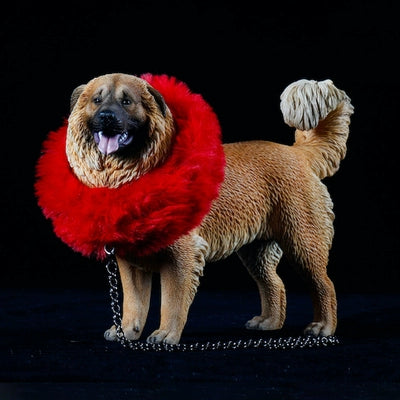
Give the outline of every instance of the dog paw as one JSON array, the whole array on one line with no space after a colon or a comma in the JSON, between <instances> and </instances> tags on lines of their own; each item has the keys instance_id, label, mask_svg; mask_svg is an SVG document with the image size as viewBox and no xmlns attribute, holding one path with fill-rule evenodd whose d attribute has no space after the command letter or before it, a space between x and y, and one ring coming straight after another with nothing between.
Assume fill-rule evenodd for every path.
<instances>
[{"instance_id":1,"label":"dog paw","mask_svg":"<svg viewBox=\"0 0 400 400\"><path fill-rule=\"evenodd\" d=\"M305 335L318 336L329 336L334 334L334 333L333 329L321 322L312 322L305 328L304 333Z\"/></svg>"},{"instance_id":2,"label":"dog paw","mask_svg":"<svg viewBox=\"0 0 400 400\"><path fill-rule=\"evenodd\" d=\"M115 326L113 325L112 327L104 332L104 338L108 341L116 341L117 339L117 334Z\"/></svg>"},{"instance_id":3,"label":"dog paw","mask_svg":"<svg viewBox=\"0 0 400 400\"><path fill-rule=\"evenodd\" d=\"M171 344L171 345L180 343L179 342L180 338L181 335L167 330L155 330L147 339L147 343L156 344L162 343L167 344Z\"/></svg>"},{"instance_id":4,"label":"dog paw","mask_svg":"<svg viewBox=\"0 0 400 400\"><path fill-rule=\"evenodd\" d=\"M135 340L139 339L140 335L140 329L136 327L133 328L123 328L123 332L126 339L129 340ZM115 325L112 326L112 327L104 332L104 338L108 341L116 341L117 339L117 331Z\"/></svg>"},{"instance_id":5,"label":"dog paw","mask_svg":"<svg viewBox=\"0 0 400 400\"><path fill-rule=\"evenodd\" d=\"M260 316L255 316L250 320L246 322L245 327L250 330L276 330L282 328L283 322L282 324L279 320L269 317L271 318L267 318Z\"/></svg>"}]
</instances>

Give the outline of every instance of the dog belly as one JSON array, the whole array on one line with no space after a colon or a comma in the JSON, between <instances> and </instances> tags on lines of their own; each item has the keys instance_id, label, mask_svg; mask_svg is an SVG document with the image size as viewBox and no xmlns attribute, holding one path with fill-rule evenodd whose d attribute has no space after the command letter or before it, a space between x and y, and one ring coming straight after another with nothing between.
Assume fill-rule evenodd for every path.
<instances>
[{"instance_id":1,"label":"dog belly","mask_svg":"<svg viewBox=\"0 0 400 400\"><path fill-rule=\"evenodd\" d=\"M260 231L249 232L239 231L234 232L230 231L228 235L223 232L214 232L210 235L200 231L200 235L208 244L206 256L205 258L206 262L211 262L223 259L229 256L240 249L240 248L249 243L264 236Z\"/></svg>"},{"instance_id":2,"label":"dog belly","mask_svg":"<svg viewBox=\"0 0 400 400\"><path fill-rule=\"evenodd\" d=\"M209 213L202 222L197 233L208 243L207 261L214 261L225 258L246 244L261 238L267 239L270 235L270 228L269 219L272 209L268 185L265 184L265 177L260 169L237 171L228 160L225 179L221 187L219 196L213 203Z\"/></svg>"},{"instance_id":3,"label":"dog belly","mask_svg":"<svg viewBox=\"0 0 400 400\"><path fill-rule=\"evenodd\" d=\"M239 193L226 192L223 187L219 197L213 204L209 214L205 217L200 226L197 234L205 240L209 246L205 257L208 262L216 261L227 257L245 245L257 239L267 239L271 234L268 220L270 213L270 203L261 195L251 197L251 192Z\"/></svg>"}]
</instances>

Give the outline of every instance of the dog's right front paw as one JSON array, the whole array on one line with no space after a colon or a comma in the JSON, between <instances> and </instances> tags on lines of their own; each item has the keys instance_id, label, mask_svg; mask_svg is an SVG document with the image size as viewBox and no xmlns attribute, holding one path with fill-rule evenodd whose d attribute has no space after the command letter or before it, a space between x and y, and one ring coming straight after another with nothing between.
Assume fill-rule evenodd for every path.
<instances>
[{"instance_id":1,"label":"dog's right front paw","mask_svg":"<svg viewBox=\"0 0 400 400\"><path fill-rule=\"evenodd\" d=\"M123 328L123 332L126 339L129 340L138 340L141 334L140 330L136 329ZM118 337L117 332L115 325L112 326L112 327L104 332L104 338L108 341L116 341Z\"/></svg>"},{"instance_id":2,"label":"dog's right front paw","mask_svg":"<svg viewBox=\"0 0 400 400\"><path fill-rule=\"evenodd\" d=\"M104 338L108 341L116 341L117 339L117 334L116 327L113 325L112 327L104 332Z\"/></svg>"}]
</instances>

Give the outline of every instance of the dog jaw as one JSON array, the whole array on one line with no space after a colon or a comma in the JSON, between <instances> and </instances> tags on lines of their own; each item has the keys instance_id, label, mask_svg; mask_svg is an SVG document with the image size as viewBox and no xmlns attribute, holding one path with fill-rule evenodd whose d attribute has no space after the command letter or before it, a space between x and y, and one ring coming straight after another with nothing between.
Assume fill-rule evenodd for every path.
<instances>
[{"instance_id":1,"label":"dog jaw","mask_svg":"<svg viewBox=\"0 0 400 400\"><path fill-rule=\"evenodd\" d=\"M124 149L132 143L134 138L136 139L134 145L131 149L131 152L138 152L146 144L147 132L145 129L148 118L144 112L142 104L137 101L135 108L135 117L132 117L131 113L120 105L114 96L108 95L112 98L95 111L94 116L88 120L88 127L92 133L93 138L98 149L102 154L107 155L115 153ZM88 107L93 111L92 107Z\"/></svg>"}]
</instances>

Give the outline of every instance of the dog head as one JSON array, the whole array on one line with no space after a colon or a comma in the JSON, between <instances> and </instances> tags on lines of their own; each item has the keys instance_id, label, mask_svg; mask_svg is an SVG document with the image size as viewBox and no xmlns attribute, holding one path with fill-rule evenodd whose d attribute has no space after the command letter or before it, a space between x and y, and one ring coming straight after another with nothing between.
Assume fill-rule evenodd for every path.
<instances>
[{"instance_id":1,"label":"dog head","mask_svg":"<svg viewBox=\"0 0 400 400\"><path fill-rule=\"evenodd\" d=\"M71 113L69 119L66 150L69 163L77 176L82 182L92 187L115 187L139 177L164 161L168 155L174 131L172 116L161 94L142 79L132 75L115 73L100 76L76 88L71 95Z\"/></svg>"}]
</instances>

